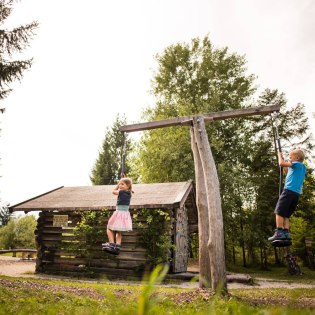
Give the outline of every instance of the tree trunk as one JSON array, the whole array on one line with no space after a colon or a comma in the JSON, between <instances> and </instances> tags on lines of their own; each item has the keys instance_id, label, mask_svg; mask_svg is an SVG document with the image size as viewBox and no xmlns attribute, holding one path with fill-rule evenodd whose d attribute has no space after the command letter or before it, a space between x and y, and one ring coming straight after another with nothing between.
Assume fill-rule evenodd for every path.
<instances>
[{"instance_id":1,"label":"tree trunk","mask_svg":"<svg viewBox=\"0 0 315 315\"><path fill-rule=\"evenodd\" d=\"M198 212L198 222L199 244L199 288L211 287L211 279L210 258L207 246L209 238L209 221L207 196L206 192L205 181L200 157L196 142L193 128L191 128L191 144L194 160L195 169L196 185L196 201Z\"/></svg>"},{"instance_id":2,"label":"tree trunk","mask_svg":"<svg viewBox=\"0 0 315 315\"><path fill-rule=\"evenodd\" d=\"M265 245L263 249L264 259L264 270L268 270L268 258L267 253Z\"/></svg>"},{"instance_id":3,"label":"tree trunk","mask_svg":"<svg viewBox=\"0 0 315 315\"><path fill-rule=\"evenodd\" d=\"M244 235L243 220L241 216L240 223L241 234L242 236L241 243L242 253L243 267L247 267L246 258L245 246ZM241 211L242 213L242 208Z\"/></svg>"},{"instance_id":4,"label":"tree trunk","mask_svg":"<svg viewBox=\"0 0 315 315\"><path fill-rule=\"evenodd\" d=\"M274 247L275 260L275 264L280 265L281 263L281 261L279 257L278 252L276 247Z\"/></svg>"},{"instance_id":5,"label":"tree trunk","mask_svg":"<svg viewBox=\"0 0 315 315\"><path fill-rule=\"evenodd\" d=\"M234 243L233 242L232 250L233 264L236 265L236 256Z\"/></svg>"},{"instance_id":6,"label":"tree trunk","mask_svg":"<svg viewBox=\"0 0 315 315\"><path fill-rule=\"evenodd\" d=\"M219 188L219 182L215 164L210 147L205 127L203 116L197 116L193 118L193 123L194 133L201 161L206 189L209 214L209 237L208 246L210 259L211 277L211 285L214 290L223 292L227 292L226 268L225 261L224 236L223 223L223 218L221 206L221 200Z\"/></svg>"}]
</instances>

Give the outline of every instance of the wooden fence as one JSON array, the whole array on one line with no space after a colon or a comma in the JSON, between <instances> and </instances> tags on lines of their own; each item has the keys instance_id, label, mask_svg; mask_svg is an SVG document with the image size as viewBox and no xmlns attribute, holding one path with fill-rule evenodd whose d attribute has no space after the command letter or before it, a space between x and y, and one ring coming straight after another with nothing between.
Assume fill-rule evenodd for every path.
<instances>
[{"instance_id":1,"label":"wooden fence","mask_svg":"<svg viewBox=\"0 0 315 315\"><path fill-rule=\"evenodd\" d=\"M33 259L35 258L37 251L38 250L32 249L2 249L4 250L0 250L0 254L12 253L12 256L15 257L17 253L22 253L22 259L29 259L27 260Z\"/></svg>"}]
</instances>

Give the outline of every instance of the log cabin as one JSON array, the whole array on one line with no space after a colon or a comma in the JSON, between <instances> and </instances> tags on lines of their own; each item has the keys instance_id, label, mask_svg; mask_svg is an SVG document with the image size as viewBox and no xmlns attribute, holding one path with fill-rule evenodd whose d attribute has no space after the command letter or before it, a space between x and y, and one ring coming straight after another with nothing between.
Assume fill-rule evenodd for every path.
<instances>
[{"instance_id":1,"label":"log cabin","mask_svg":"<svg viewBox=\"0 0 315 315\"><path fill-rule=\"evenodd\" d=\"M194 188L191 181L183 182L143 184L133 184L134 193L131 200L130 211L133 218L133 232L123 232L122 249L118 256L109 254L101 250L101 244L107 241L106 230L107 220L115 209L117 196L112 195L113 185L80 186L74 187L59 187L43 194L9 207L10 212L24 212L39 211L35 233L37 250L36 267L36 273L72 275L76 276L85 273L103 275L108 278L139 278L143 276L144 272L153 269L153 262L160 261L148 247L142 239L143 232L147 227L146 236L150 238L150 232L147 220L143 213L158 216L161 211L169 216L169 220L162 225L164 230L158 231L159 235L169 236L169 248L166 262L170 264L169 273L179 273L186 272L188 260L191 250L190 242L192 234L198 232L198 219ZM87 240L87 235L83 235L80 229L80 224L87 213L97 212L98 221L91 222L90 244ZM166 216L162 217L158 220L163 220Z\"/></svg>"}]
</instances>

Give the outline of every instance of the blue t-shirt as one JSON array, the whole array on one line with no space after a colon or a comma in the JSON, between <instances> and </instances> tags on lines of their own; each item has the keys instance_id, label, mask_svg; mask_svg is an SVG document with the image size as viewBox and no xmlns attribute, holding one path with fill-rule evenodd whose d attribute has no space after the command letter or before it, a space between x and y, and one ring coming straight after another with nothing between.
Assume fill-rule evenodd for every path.
<instances>
[{"instance_id":1,"label":"blue t-shirt","mask_svg":"<svg viewBox=\"0 0 315 315\"><path fill-rule=\"evenodd\" d=\"M306 168L304 164L300 162L296 161L292 162L292 167L288 167L288 172L285 180L285 184L284 188L295 192L299 194L303 193L302 192L302 188L306 173Z\"/></svg>"},{"instance_id":2,"label":"blue t-shirt","mask_svg":"<svg viewBox=\"0 0 315 315\"><path fill-rule=\"evenodd\" d=\"M117 201L117 205L130 205L131 196L131 192L126 190L119 190Z\"/></svg>"}]
</instances>

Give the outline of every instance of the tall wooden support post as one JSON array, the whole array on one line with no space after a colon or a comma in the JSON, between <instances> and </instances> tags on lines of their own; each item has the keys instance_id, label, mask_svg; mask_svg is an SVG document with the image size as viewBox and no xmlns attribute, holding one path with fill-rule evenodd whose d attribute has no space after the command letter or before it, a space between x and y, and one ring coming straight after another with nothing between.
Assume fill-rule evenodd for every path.
<instances>
[{"instance_id":1,"label":"tall wooden support post","mask_svg":"<svg viewBox=\"0 0 315 315\"><path fill-rule=\"evenodd\" d=\"M191 144L194 160L195 170L196 197L196 201L198 212L198 223L199 245L199 288L207 288L211 287L211 278L210 261L210 257L208 249L209 233L209 220L207 194L203 169L199 152L197 145L193 126L190 130L191 138Z\"/></svg>"},{"instance_id":2,"label":"tall wooden support post","mask_svg":"<svg viewBox=\"0 0 315 315\"><path fill-rule=\"evenodd\" d=\"M219 181L215 164L210 147L205 127L204 118L203 116L195 116L193 119L193 125L194 135L201 162L201 165L203 172L204 183L207 197L209 230L208 251L210 259L211 285L212 289L224 292L227 290L225 255L224 242L223 217L222 213L220 191ZM197 196L203 192L196 190ZM199 179L195 181L199 183Z\"/></svg>"}]
</instances>

